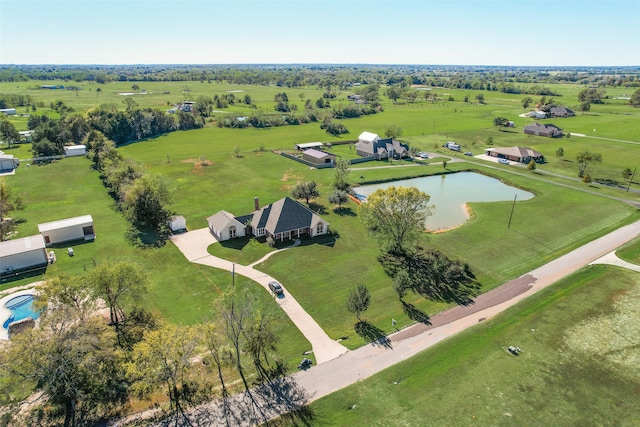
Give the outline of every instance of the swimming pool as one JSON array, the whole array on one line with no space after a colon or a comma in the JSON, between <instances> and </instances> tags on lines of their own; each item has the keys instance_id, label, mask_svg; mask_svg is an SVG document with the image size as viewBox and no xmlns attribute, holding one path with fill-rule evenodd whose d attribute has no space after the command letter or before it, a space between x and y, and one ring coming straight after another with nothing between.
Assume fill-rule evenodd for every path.
<instances>
[{"instance_id":1,"label":"swimming pool","mask_svg":"<svg viewBox=\"0 0 640 427\"><path fill-rule=\"evenodd\" d=\"M33 309L33 302L35 298L32 294L18 296L6 301L5 306L11 313L10 317L2 325L3 329L8 329L10 323L30 317L34 319L34 320L38 318L40 313Z\"/></svg>"}]
</instances>

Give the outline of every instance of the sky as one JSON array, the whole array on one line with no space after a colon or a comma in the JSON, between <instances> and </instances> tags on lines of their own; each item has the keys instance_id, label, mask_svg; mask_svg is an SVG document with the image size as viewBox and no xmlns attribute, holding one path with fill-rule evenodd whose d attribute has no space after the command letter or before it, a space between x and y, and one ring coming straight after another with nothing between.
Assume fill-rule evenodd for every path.
<instances>
[{"instance_id":1,"label":"sky","mask_svg":"<svg viewBox=\"0 0 640 427\"><path fill-rule=\"evenodd\" d=\"M521 0L499 1L475 0L129 0L0 0L0 64L299 64L303 63L342 64L426 64L540 66L640 66L640 0Z\"/></svg>"}]
</instances>

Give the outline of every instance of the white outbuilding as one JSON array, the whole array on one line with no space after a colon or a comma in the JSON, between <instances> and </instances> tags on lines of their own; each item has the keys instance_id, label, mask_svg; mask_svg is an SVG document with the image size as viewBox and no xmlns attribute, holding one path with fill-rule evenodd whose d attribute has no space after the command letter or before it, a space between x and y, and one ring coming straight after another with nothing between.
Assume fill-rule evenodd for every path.
<instances>
[{"instance_id":1,"label":"white outbuilding","mask_svg":"<svg viewBox=\"0 0 640 427\"><path fill-rule=\"evenodd\" d=\"M64 148L64 152L66 157L78 156L82 156L86 155L86 146L84 145L74 145L72 146L66 146L62 148Z\"/></svg>"},{"instance_id":2,"label":"white outbuilding","mask_svg":"<svg viewBox=\"0 0 640 427\"><path fill-rule=\"evenodd\" d=\"M186 220L184 216L179 215L175 215L170 218L169 223L169 227L173 233L174 232L186 231L187 227L186 226Z\"/></svg>"},{"instance_id":3,"label":"white outbuilding","mask_svg":"<svg viewBox=\"0 0 640 427\"><path fill-rule=\"evenodd\" d=\"M33 268L37 268L47 266L48 262L44 239L41 235L35 235L17 239L0 242L0 275L5 275L9 273L27 270Z\"/></svg>"},{"instance_id":4,"label":"white outbuilding","mask_svg":"<svg viewBox=\"0 0 640 427\"><path fill-rule=\"evenodd\" d=\"M40 224L38 224L38 228L46 244L49 245L77 240L95 240L95 235L92 215L86 215Z\"/></svg>"}]
</instances>

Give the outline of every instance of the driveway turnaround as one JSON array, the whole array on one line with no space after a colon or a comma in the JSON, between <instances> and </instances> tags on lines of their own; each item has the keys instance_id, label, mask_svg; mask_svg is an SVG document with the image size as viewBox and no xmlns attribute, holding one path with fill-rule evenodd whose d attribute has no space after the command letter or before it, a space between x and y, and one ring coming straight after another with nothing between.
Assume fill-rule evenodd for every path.
<instances>
[{"instance_id":1,"label":"driveway turnaround","mask_svg":"<svg viewBox=\"0 0 640 427\"><path fill-rule=\"evenodd\" d=\"M276 279L252 267L278 251L272 252L258 261L249 266L245 266L210 255L207 251L208 246L218 243L210 232L208 228L204 228L173 236L172 241L190 262L234 272L258 283L269 292L268 283ZM316 364L321 364L333 359L347 352L348 349L336 341L331 339L315 321L283 286L285 293L285 298L275 298L275 300L312 345L312 349L316 360Z\"/></svg>"}]
</instances>

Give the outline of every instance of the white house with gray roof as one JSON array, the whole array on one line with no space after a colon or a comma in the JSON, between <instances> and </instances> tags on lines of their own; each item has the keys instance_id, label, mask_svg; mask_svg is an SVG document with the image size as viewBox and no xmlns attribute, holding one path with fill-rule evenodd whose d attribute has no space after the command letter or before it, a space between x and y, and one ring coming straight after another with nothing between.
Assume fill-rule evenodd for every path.
<instances>
[{"instance_id":1,"label":"white house with gray roof","mask_svg":"<svg viewBox=\"0 0 640 427\"><path fill-rule=\"evenodd\" d=\"M223 210L207 218L207 223L208 221L210 231L218 241L223 241L238 237L246 236L245 225L241 222L232 214Z\"/></svg>"},{"instance_id":2,"label":"white house with gray roof","mask_svg":"<svg viewBox=\"0 0 640 427\"><path fill-rule=\"evenodd\" d=\"M237 237L242 237L249 233L257 237L270 237L279 241L295 239L307 234L312 237L327 234L329 223L307 207L288 196L273 203L256 210L251 214L237 217L227 211L221 211L208 218L209 228L211 232L217 240L222 241Z\"/></svg>"},{"instance_id":3,"label":"white house with gray roof","mask_svg":"<svg viewBox=\"0 0 640 427\"><path fill-rule=\"evenodd\" d=\"M408 156L408 146L390 138L382 139L376 134L368 132L362 132L360 135L356 144L356 153L363 157L375 157L377 160L389 158L389 157L399 159Z\"/></svg>"}]
</instances>

